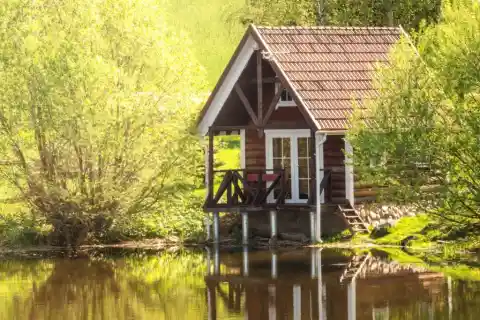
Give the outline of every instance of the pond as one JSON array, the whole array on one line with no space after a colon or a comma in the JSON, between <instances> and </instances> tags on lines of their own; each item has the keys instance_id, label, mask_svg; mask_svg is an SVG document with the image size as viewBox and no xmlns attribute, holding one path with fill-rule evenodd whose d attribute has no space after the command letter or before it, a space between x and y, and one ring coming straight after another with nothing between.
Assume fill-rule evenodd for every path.
<instances>
[{"instance_id":1,"label":"pond","mask_svg":"<svg viewBox=\"0 0 480 320\"><path fill-rule=\"evenodd\" d=\"M358 252L327 249L311 249L249 252L241 249L223 252L208 250L171 252L127 251L123 250L95 252L84 258L69 259L60 257L45 259L0 259L0 319L47 319L51 320L104 319L307 319L478 319L480 315L480 282L448 275L421 264L400 264L385 252Z\"/></svg>"}]
</instances>

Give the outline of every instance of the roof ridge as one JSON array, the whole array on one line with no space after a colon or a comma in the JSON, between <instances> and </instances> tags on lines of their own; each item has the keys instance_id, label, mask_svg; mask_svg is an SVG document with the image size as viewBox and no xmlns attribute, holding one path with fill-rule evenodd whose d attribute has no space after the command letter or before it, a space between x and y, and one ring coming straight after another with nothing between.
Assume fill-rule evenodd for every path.
<instances>
[{"instance_id":1,"label":"roof ridge","mask_svg":"<svg viewBox=\"0 0 480 320\"><path fill-rule=\"evenodd\" d=\"M402 29L401 26L390 27L388 26L324 26L326 25L318 26L261 26L255 25L256 28L264 29L268 29L275 30L273 29L281 30L285 30L292 29L290 30L299 29L306 29L306 30L310 29L314 30L315 29L324 29L328 30L329 29L352 30L397 30Z\"/></svg>"}]
</instances>

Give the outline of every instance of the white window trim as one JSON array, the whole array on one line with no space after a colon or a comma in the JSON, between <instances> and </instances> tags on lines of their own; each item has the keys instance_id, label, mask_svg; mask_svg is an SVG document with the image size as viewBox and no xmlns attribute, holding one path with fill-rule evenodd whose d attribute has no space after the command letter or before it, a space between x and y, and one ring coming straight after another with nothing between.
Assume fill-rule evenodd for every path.
<instances>
[{"instance_id":1,"label":"white window trim","mask_svg":"<svg viewBox=\"0 0 480 320\"><path fill-rule=\"evenodd\" d=\"M265 130L266 156L266 168L270 170L273 169L273 138L290 138L291 140L290 152L291 170L290 177L291 175L291 199L286 199L285 203L308 203L308 199L299 199L299 182L298 175L299 177L298 162L298 138L311 138L311 133L309 129L281 129L279 130ZM271 194L267 200L269 202L274 202L273 194ZM267 183L267 189L271 184L271 182ZM309 175L312 175L311 171Z\"/></svg>"},{"instance_id":2,"label":"white window trim","mask_svg":"<svg viewBox=\"0 0 480 320\"><path fill-rule=\"evenodd\" d=\"M282 102L281 97L277 104L276 108L283 107L295 107L297 106L295 102L292 97L292 101L283 101ZM275 93L277 93L280 86L279 83L276 83L275 86ZM285 88L282 90L287 90L288 94L291 96L293 95Z\"/></svg>"}]
</instances>

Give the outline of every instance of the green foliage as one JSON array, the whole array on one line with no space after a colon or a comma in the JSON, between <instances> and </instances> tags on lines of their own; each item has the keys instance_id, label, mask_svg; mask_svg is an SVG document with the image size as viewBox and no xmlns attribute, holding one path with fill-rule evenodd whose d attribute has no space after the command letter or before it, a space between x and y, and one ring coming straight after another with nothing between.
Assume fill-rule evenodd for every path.
<instances>
[{"instance_id":1,"label":"green foliage","mask_svg":"<svg viewBox=\"0 0 480 320\"><path fill-rule=\"evenodd\" d=\"M400 1L382 0L305 0L288 1L267 0L252 0L241 13L239 19L243 24L252 23L263 25L316 25L365 26L396 26L400 24L407 29L418 29L423 21L431 23L436 21L440 13L441 0L404 0Z\"/></svg>"},{"instance_id":2,"label":"green foliage","mask_svg":"<svg viewBox=\"0 0 480 320\"><path fill-rule=\"evenodd\" d=\"M101 0L88 1L74 0L63 2L44 0L32 3L19 0L0 3L0 42L0 148L3 158L12 165L0 167L0 176L21 195L30 209L44 217L58 235L60 244L79 245L91 231L105 232L119 220L161 211L167 201L180 198L193 188L197 163L201 162L199 141L189 133L198 108L192 108L204 86L204 74L189 48L190 43L183 33L170 27L164 11L154 0L140 2Z\"/></svg>"},{"instance_id":3,"label":"green foliage","mask_svg":"<svg viewBox=\"0 0 480 320\"><path fill-rule=\"evenodd\" d=\"M442 20L436 25L425 28L416 39L418 54L406 38L398 45L391 57L390 66L380 69L375 86L380 96L370 103L366 109L359 109L354 119L354 127L348 137L356 150L353 161L363 180L386 187L382 195L388 201L413 204L441 218L450 225L457 225L460 229L469 226L475 231L480 221L480 170L479 145L480 129L480 86L480 66L477 54L480 50L480 3L462 0L444 4Z\"/></svg>"},{"instance_id":4,"label":"green foliage","mask_svg":"<svg viewBox=\"0 0 480 320\"><path fill-rule=\"evenodd\" d=\"M430 23L436 22L440 13L441 0L404 0L398 1L386 0L325 0L325 8L324 19L327 24L335 25L358 26L394 26L401 25L408 30L411 29L418 29L423 21Z\"/></svg>"}]
</instances>

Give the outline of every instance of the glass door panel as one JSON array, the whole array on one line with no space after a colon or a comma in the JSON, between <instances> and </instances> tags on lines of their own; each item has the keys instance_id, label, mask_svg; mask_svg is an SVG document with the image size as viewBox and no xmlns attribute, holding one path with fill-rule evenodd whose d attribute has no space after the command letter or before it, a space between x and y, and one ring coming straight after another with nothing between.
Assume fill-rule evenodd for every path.
<instances>
[{"instance_id":1,"label":"glass door panel","mask_svg":"<svg viewBox=\"0 0 480 320\"><path fill-rule=\"evenodd\" d=\"M291 176L290 172L291 170L291 138L281 138L272 138L272 145L273 149L272 151L273 169L285 169L286 173L288 170L288 177L286 189L286 195L285 200L292 200ZM274 199L276 199L280 193L280 186L277 186L274 191Z\"/></svg>"},{"instance_id":2,"label":"glass door panel","mask_svg":"<svg viewBox=\"0 0 480 320\"><path fill-rule=\"evenodd\" d=\"M297 152L298 174L298 196L300 200L308 200L310 192L310 138L306 137L298 137L297 140Z\"/></svg>"}]
</instances>

